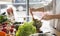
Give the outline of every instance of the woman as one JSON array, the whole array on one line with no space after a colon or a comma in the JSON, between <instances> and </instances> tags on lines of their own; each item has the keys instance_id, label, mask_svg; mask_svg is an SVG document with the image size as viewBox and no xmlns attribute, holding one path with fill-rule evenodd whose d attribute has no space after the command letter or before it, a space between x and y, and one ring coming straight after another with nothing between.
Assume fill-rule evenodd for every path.
<instances>
[{"instance_id":1,"label":"woman","mask_svg":"<svg viewBox=\"0 0 60 36\"><path fill-rule=\"evenodd\" d=\"M56 24L55 27L59 32L60 30L60 0L56 0L56 14L54 15L50 15L46 14L42 19L43 20L47 20L56 19L58 19L54 21L57 21L52 23L55 23ZM53 25L54 28L54 24ZM58 3L59 3L59 4L58 5Z\"/></svg>"},{"instance_id":2,"label":"woman","mask_svg":"<svg viewBox=\"0 0 60 36\"><path fill-rule=\"evenodd\" d=\"M50 15L49 14L46 14L42 17L42 20L51 20L51 19L58 19L56 20L57 23L53 22L54 23L58 25L55 25L56 27L55 28L60 31L60 0L56 0L56 14ZM38 9L34 9L32 8L33 11L42 11L44 12L43 9L42 10L38 8ZM54 1L54 0L53 0ZM32 11L31 11L32 12ZM32 15L33 15L33 14ZM53 24L54 25L54 24Z\"/></svg>"}]
</instances>

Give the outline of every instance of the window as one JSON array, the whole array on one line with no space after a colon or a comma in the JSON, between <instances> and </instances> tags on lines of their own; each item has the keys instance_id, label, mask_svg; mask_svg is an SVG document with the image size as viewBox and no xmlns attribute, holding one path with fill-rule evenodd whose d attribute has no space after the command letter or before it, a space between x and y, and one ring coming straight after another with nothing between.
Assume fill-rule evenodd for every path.
<instances>
[{"instance_id":1,"label":"window","mask_svg":"<svg viewBox=\"0 0 60 36\"><path fill-rule=\"evenodd\" d=\"M6 9L8 6L13 6L15 9L14 9L15 18L17 22L19 20L22 19L23 22L23 19L22 18L26 18L27 19L26 16L28 17L28 15L27 15L27 0L12 0L11 3L6 2L6 4L3 4L5 8L4 9L2 9L2 6L1 6L1 12L3 12L6 11ZM46 6L46 5L48 5L49 3L51 3L52 0L29 0L29 8L33 7L33 8L40 8L40 7L44 7L44 10L50 10L50 7L52 7L50 5L49 6ZM29 13L29 17L31 17L30 13ZM21 18L17 20L16 18L17 17L17 18ZM22 11L18 11L20 10L23 9ZM30 21L32 18L29 18ZM46 6L45 8L44 6ZM21 8L19 9L19 8ZM3 11L3 10L5 10ZM15 12L17 12L15 13ZM6 6L5 6L6 5ZM22 7L22 8L21 7ZM19 15L19 16L18 16ZM18 17L17 16L18 16ZM21 22L21 21L20 22Z\"/></svg>"}]
</instances>

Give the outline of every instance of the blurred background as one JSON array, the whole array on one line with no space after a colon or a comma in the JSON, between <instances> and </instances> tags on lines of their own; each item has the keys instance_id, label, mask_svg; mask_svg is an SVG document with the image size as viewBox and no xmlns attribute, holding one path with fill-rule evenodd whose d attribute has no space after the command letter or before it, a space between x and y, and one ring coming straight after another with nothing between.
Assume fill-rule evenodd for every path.
<instances>
[{"instance_id":1,"label":"blurred background","mask_svg":"<svg viewBox=\"0 0 60 36\"><path fill-rule=\"evenodd\" d=\"M43 8L42 12L44 11L46 13L54 15L53 14L56 14L56 5L57 3L56 2L59 2L55 0L29 0L29 3L28 0L0 0L0 15L5 12L7 16L8 19L10 19L11 21L17 25L18 24L19 25L19 24L22 24L23 22L25 22L25 21L32 21L32 16L30 12L30 8L34 8L37 9L37 8ZM48 32L51 31L51 27L53 27L53 28L57 28L57 24L56 24L57 23L57 19L52 19L52 20L46 21L46 20L41 20L43 23L42 23L42 27L40 28L43 32ZM10 8L12 8L13 11L13 13L12 12L9 14L7 10ZM35 14L35 18L37 19L38 18L40 17L41 18L42 16L38 16L37 18L36 15L40 15L41 13L40 14L35 14L35 13L34 14ZM41 11L37 11L37 12L41 12ZM44 15L44 13L41 14ZM27 4L29 4L28 6ZM34 12L35 12L35 11ZM55 21L56 20L56 21Z\"/></svg>"}]
</instances>

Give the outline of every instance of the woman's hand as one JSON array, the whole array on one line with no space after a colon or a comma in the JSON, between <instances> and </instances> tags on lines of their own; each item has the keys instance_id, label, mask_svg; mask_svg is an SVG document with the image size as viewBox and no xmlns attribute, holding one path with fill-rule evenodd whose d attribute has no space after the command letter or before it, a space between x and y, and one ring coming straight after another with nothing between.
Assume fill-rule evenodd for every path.
<instances>
[{"instance_id":1,"label":"woman's hand","mask_svg":"<svg viewBox=\"0 0 60 36\"><path fill-rule=\"evenodd\" d=\"M53 17L53 15L51 15L45 14L42 18L42 20L51 20Z\"/></svg>"}]
</instances>

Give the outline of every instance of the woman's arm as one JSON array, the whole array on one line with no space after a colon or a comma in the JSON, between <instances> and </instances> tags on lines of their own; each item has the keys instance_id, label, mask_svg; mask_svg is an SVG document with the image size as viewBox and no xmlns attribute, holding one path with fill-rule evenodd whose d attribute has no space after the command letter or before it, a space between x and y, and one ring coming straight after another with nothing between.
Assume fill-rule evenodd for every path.
<instances>
[{"instance_id":1,"label":"woman's arm","mask_svg":"<svg viewBox=\"0 0 60 36\"><path fill-rule=\"evenodd\" d=\"M60 14L56 14L58 15L52 15L52 19L60 19Z\"/></svg>"},{"instance_id":2,"label":"woman's arm","mask_svg":"<svg viewBox=\"0 0 60 36\"><path fill-rule=\"evenodd\" d=\"M60 14L54 15L46 15L48 14L44 15L42 19L45 20L57 19L60 19Z\"/></svg>"}]
</instances>

